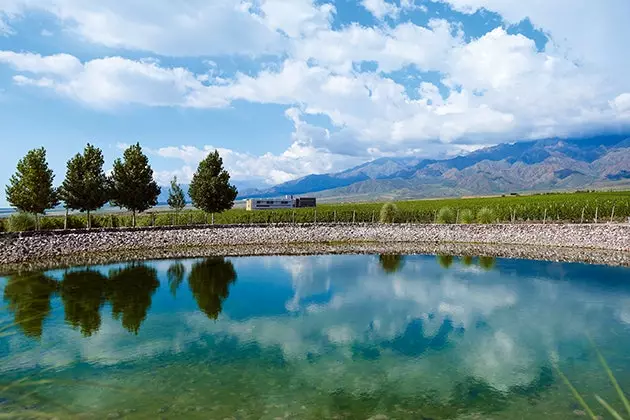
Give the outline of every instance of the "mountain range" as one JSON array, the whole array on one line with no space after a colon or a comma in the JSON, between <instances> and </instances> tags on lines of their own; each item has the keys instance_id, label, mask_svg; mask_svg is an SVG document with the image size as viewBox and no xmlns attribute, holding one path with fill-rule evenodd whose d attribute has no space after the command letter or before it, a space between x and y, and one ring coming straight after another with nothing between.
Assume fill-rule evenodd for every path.
<instances>
[{"instance_id":1,"label":"mountain range","mask_svg":"<svg viewBox=\"0 0 630 420\"><path fill-rule=\"evenodd\" d=\"M592 188L615 188L630 187L630 135L601 135L592 137L570 138L553 138L504 144L478 150L463 156L440 160L409 157L399 158L382 158L336 173L310 175L266 189L248 189L240 191L239 198L258 197L262 198L289 195L309 195L335 200L406 199L410 198L488 195L518 192L568 190Z\"/></svg>"}]
</instances>

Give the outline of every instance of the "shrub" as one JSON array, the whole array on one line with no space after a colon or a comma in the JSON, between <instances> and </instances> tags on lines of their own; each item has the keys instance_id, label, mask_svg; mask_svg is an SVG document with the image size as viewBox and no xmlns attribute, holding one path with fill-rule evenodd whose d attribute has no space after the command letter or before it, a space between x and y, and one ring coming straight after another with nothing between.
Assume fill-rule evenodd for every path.
<instances>
[{"instance_id":1,"label":"shrub","mask_svg":"<svg viewBox=\"0 0 630 420\"><path fill-rule=\"evenodd\" d=\"M40 219L40 229L43 230L56 230L63 229L64 227L64 219L59 217L43 217L41 218Z\"/></svg>"},{"instance_id":2,"label":"shrub","mask_svg":"<svg viewBox=\"0 0 630 420\"><path fill-rule=\"evenodd\" d=\"M463 209L460 214L460 218L459 219L460 223L465 224L469 224L473 223L475 219L474 214L470 209Z\"/></svg>"},{"instance_id":3,"label":"shrub","mask_svg":"<svg viewBox=\"0 0 630 420\"><path fill-rule=\"evenodd\" d=\"M0 232L5 232L7 230L6 223L5 219L4 218L0 218Z\"/></svg>"},{"instance_id":4,"label":"shrub","mask_svg":"<svg viewBox=\"0 0 630 420\"><path fill-rule=\"evenodd\" d=\"M436 218L437 223L444 224L451 224L455 223L456 219L456 214L454 210L450 207L444 207L439 210L439 211Z\"/></svg>"},{"instance_id":5,"label":"shrub","mask_svg":"<svg viewBox=\"0 0 630 420\"><path fill-rule=\"evenodd\" d=\"M380 219L379 219L381 223L392 223L394 222L399 211L397 206L393 203L387 203L382 206L380 213Z\"/></svg>"},{"instance_id":6,"label":"shrub","mask_svg":"<svg viewBox=\"0 0 630 420\"><path fill-rule=\"evenodd\" d=\"M7 230L10 232L17 232L35 230L36 226L36 219L32 214L23 212L18 212L10 216L7 221Z\"/></svg>"},{"instance_id":7,"label":"shrub","mask_svg":"<svg viewBox=\"0 0 630 420\"><path fill-rule=\"evenodd\" d=\"M480 209L477 214L477 221L482 224L490 224L495 222L496 220L496 216L493 210L490 209L486 207Z\"/></svg>"}]
</instances>

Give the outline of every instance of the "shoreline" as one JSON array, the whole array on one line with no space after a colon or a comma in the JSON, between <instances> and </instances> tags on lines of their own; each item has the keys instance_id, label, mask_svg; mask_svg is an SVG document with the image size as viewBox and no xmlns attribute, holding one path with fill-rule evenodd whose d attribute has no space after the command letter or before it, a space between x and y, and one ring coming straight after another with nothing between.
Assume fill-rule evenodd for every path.
<instances>
[{"instance_id":1,"label":"shoreline","mask_svg":"<svg viewBox=\"0 0 630 420\"><path fill-rule=\"evenodd\" d=\"M460 256L487 256L491 257L576 262L621 266L630 266L630 224L544 224L447 225L317 224L300 225L192 226L181 228L97 229L93 230L30 232L0 235L0 274L21 270L35 270L142 260L173 258L191 258L220 255L227 256L334 254L442 254Z\"/></svg>"}]
</instances>

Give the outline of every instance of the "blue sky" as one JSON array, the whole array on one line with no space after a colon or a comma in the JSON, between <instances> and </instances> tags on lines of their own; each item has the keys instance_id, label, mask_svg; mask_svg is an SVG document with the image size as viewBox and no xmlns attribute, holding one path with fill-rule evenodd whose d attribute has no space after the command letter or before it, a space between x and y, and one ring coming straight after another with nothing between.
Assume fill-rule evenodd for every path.
<instances>
[{"instance_id":1,"label":"blue sky","mask_svg":"<svg viewBox=\"0 0 630 420\"><path fill-rule=\"evenodd\" d=\"M264 186L286 181L311 173L334 172L378 157L411 155L436 157L460 154L483 146L522 139L575 135L588 131L627 127L630 122L630 59L626 44L630 31L625 20L630 14L630 1L620 0L597 2L582 0L530 1L484 0L184 0L176 2L167 0L6 0L0 3L0 120L1 127L0 182L6 184L19 158L32 148L45 146L58 183L63 179L66 161L89 141L105 150L107 170L126 145L139 141L148 152L161 185L177 174L185 183L208 151L218 147L233 178L242 184ZM7 203L0 193L0 207Z\"/></svg>"}]
</instances>

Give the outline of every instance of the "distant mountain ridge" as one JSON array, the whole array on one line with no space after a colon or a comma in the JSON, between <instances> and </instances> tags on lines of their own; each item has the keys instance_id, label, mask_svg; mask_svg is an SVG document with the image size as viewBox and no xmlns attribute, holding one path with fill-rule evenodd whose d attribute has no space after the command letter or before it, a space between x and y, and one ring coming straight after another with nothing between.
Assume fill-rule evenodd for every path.
<instances>
[{"instance_id":1,"label":"distant mountain ridge","mask_svg":"<svg viewBox=\"0 0 630 420\"><path fill-rule=\"evenodd\" d=\"M630 135L601 135L592 137L566 139L556 138L503 144L479 150L466 155L442 160L407 157L403 158L381 158L338 173L311 175L263 190L250 190L241 194L240 198L309 194L321 197L353 199L412 198L493 194L515 192L574 189L589 187L612 187L630 184Z\"/></svg>"}]
</instances>

